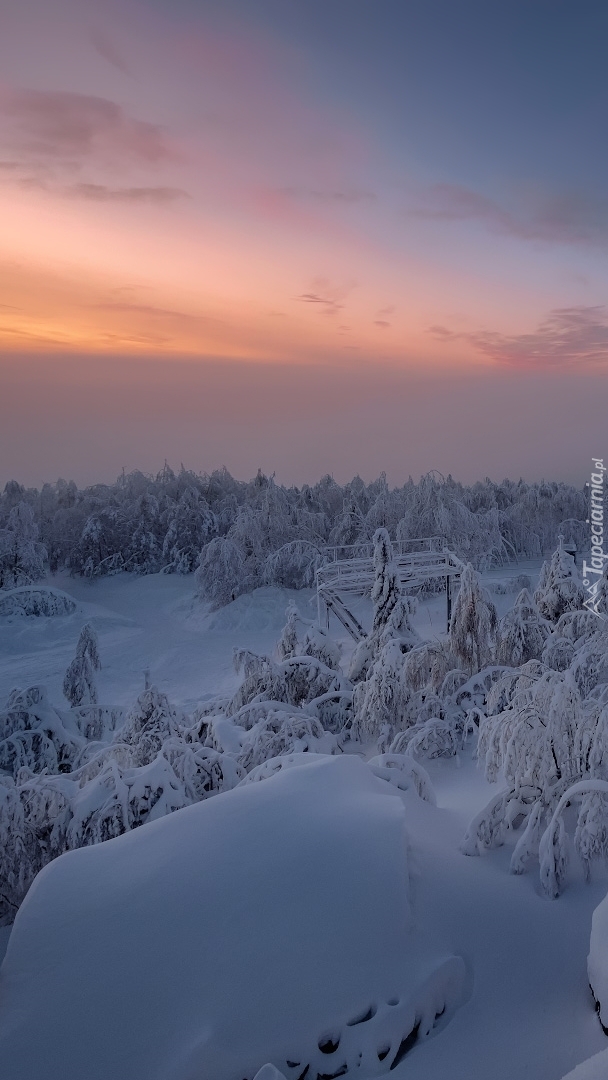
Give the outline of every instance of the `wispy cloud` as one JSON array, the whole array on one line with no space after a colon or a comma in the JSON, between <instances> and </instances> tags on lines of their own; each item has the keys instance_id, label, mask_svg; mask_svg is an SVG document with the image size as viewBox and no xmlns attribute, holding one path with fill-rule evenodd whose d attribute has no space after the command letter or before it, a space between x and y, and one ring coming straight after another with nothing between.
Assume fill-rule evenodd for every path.
<instances>
[{"instance_id":1,"label":"wispy cloud","mask_svg":"<svg viewBox=\"0 0 608 1080\"><path fill-rule=\"evenodd\" d=\"M519 198L514 208L507 208L486 195L459 185L442 183L431 186L419 196L409 210L410 215L422 219L448 222L478 221L494 232L526 240L570 244L608 244L608 200L595 198L588 194L574 191L557 194L538 192Z\"/></svg>"},{"instance_id":2,"label":"wispy cloud","mask_svg":"<svg viewBox=\"0 0 608 1080\"><path fill-rule=\"evenodd\" d=\"M93 201L104 202L117 202L162 204L189 197L188 193L183 189L167 186L111 187L106 185L90 183L79 183L64 188L61 193L69 197L80 198Z\"/></svg>"},{"instance_id":3,"label":"wispy cloud","mask_svg":"<svg viewBox=\"0 0 608 1080\"><path fill-rule=\"evenodd\" d=\"M520 368L543 368L570 367L576 365L602 365L608 363L608 324L605 305L556 308L534 333L507 335L495 331L455 332L443 326L432 326L428 331L438 340L446 343L458 340L467 342L478 351L496 362Z\"/></svg>"},{"instance_id":4,"label":"wispy cloud","mask_svg":"<svg viewBox=\"0 0 608 1080\"><path fill-rule=\"evenodd\" d=\"M204 326L202 325L218 324L219 320L211 318L205 315L189 313L178 309L167 308L156 304L141 304L134 301L98 301L93 306L100 310L130 313L163 320L175 320L183 324Z\"/></svg>"},{"instance_id":5,"label":"wispy cloud","mask_svg":"<svg viewBox=\"0 0 608 1080\"><path fill-rule=\"evenodd\" d=\"M0 111L11 126L10 136L21 152L34 159L72 159L79 161L98 155L126 158L141 163L152 164L174 159L176 155L160 125L131 117L115 102L105 98L71 92L45 91L22 89L4 95L0 101Z\"/></svg>"},{"instance_id":6,"label":"wispy cloud","mask_svg":"<svg viewBox=\"0 0 608 1080\"><path fill-rule=\"evenodd\" d=\"M380 309L376 313L376 317L373 324L383 329L388 328L393 324L385 317L392 315L395 311L395 305L390 305Z\"/></svg>"},{"instance_id":7,"label":"wispy cloud","mask_svg":"<svg viewBox=\"0 0 608 1080\"><path fill-rule=\"evenodd\" d=\"M296 300L305 303L319 306L325 315L333 315L343 308L344 304L340 303L336 300L329 297L325 297L321 296L316 293L303 293L295 297Z\"/></svg>"},{"instance_id":8,"label":"wispy cloud","mask_svg":"<svg viewBox=\"0 0 608 1080\"><path fill-rule=\"evenodd\" d=\"M117 70L123 74L130 75L130 71L125 61L120 52L112 41L100 30L93 30L90 36L92 45L98 54Z\"/></svg>"},{"instance_id":9,"label":"wispy cloud","mask_svg":"<svg viewBox=\"0 0 608 1080\"><path fill-rule=\"evenodd\" d=\"M355 286L354 283L343 285L333 284L325 278L319 277L313 280L310 291L304 292L294 297L296 301L316 306L324 316L333 316L345 307L344 301Z\"/></svg>"}]
</instances>

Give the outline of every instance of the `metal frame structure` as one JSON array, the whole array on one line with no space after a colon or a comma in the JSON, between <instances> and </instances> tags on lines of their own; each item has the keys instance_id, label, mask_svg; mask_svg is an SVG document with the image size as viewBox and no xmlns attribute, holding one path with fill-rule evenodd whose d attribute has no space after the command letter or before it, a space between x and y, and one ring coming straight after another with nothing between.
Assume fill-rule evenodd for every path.
<instances>
[{"instance_id":1,"label":"metal frame structure","mask_svg":"<svg viewBox=\"0 0 608 1080\"><path fill-rule=\"evenodd\" d=\"M329 617L332 612L356 642L366 637L367 633L349 607L348 597L369 595L374 579L373 556L373 544L330 548L324 550L327 561L316 573L318 617L319 624L329 626ZM431 537L416 540L393 543L393 558L397 567L401 588L406 591L438 578L446 579L446 600L447 630L450 626L452 602L452 583L460 578L464 565L453 552L449 551L444 537Z\"/></svg>"}]
</instances>

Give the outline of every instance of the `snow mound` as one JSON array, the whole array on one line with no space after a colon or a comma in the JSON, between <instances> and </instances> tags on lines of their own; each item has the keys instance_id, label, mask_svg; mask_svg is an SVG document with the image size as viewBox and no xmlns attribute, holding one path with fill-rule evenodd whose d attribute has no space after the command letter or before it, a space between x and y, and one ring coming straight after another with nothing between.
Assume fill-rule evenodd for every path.
<instances>
[{"instance_id":1,"label":"snow mound","mask_svg":"<svg viewBox=\"0 0 608 1080\"><path fill-rule=\"evenodd\" d=\"M209 619L208 628L215 633L240 633L248 631L271 631L274 637L278 637L284 624L286 606L294 594L286 590L273 586L259 587L250 593L244 594L212 614ZM298 607L303 606L310 593L304 591L302 595L298 594Z\"/></svg>"},{"instance_id":2,"label":"snow mound","mask_svg":"<svg viewBox=\"0 0 608 1080\"><path fill-rule=\"evenodd\" d=\"M565 1076L562 1080L605 1080L608 1075L608 1049L595 1055L579 1065ZM272 1080L272 1074L268 1074L268 1080Z\"/></svg>"},{"instance_id":3,"label":"snow mound","mask_svg":"<svg viewBox=\"0 0 608 1080\"><path fill-rule=\"evenodd\" d=\"M420 932L409 895L405 807L402 798L355 756L330 757L301 755L309 759L275 774L262 783L249 783L102 844L63 855L39 874L17 916L0 976L0 1052L3 1080L134 1080L239 1080L280 1075L288 1079L357 1074L358 1080L385 1073L437 1024L444 1024L463 993L464 965L460 957L437 954L432 934Z\"/></svg>"},{"instance_id":4,"label":"snow mound","mask_svg":"<svg viewBox=\"0 0 608 1080\"><path fill-rule=\"evenodd\" d=\"M593 913L588 962L588 973L590 986L596 1001L600 1020L604 1029L608 1031L608 895L598 906Z\"/></svg>"},{"instance_id":5,"label":"snow mound","mask_svg":"<svg viewBox=\"0 0 608 1080\"><path fill-rule=\"evenodd\" d=\"M73 614L77 608L77 604L68 594L53 588L37 586L25 587L13 589L5 593L0 593L0 617L53 617Z\"/></svg>"}]
</instances>

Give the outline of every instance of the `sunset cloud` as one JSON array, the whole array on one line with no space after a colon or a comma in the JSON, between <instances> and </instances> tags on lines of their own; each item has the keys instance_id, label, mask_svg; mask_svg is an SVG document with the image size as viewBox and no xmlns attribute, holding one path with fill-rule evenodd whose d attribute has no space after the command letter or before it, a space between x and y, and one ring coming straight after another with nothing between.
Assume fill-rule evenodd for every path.
<instances>
[{"instance_id":1,"label":"sunset cloud","mask_svg":"<svg viewBox=\"0 0 608 1080\"><path fill-rule=\"evenodd\" d=\"M6 93L0 100L0 112L9 126L8 140L31 160L85 160L101 155L151 164L174 159L176 155L160 125L132 117L117 103L106 98L85 94L52 90L21 89Z\"/></svg>"},{"instance_id":2,"label":"sunset cloud","mask_svg":"<svg viewBox=\"0 0 608 1080\"><path fill-rule=\"evenodd\" d=\"M516 209L507 209L498 202L482 193L450 183L439 183L428 188L408 210L412 217L438 222L480 222L493 232L523 240L570 244L596 244L605 245L608 241L608 199L599 199L587 193L568 191L557 193L537 193L516 199Z\"/></svg>"},{"instance_id":3,"label":"sunset cloud","mask_svg":"<svg viewBox=\"0 0 608 1080\"><path fill-rule=\"evenodd\" d=\"M82 182L62 189L61 193L69 197L81 198L93 201L162 204L189 197L188 193L182 189L168 186L121 187L115 188L100 184L86 183Z\"/></svg>"},{"instance_id":4,"label":"sunset cloud","mask_svg":"<svg viewBox=\"0 0 608 1080\"><path fill-rule=\"evenodd\" d=\"M321 296L316 293L303 293L294 299L307 304L318 305L324 315L334 315L344 307L344 304L338 302L338 300Z\"/></svg>"},{"instance_id":5,"label":"sunset cloud","mask_svg":"<svg viewBox=\"0 0 608 1080\"><path fill-rule=\"evenodd\" d=\"M455 332L441 326L431 327L429 331L440 342L464 341L493 361L517 367L541 368L570 367L577 365L608 365L608 319L603 304L591 307L576 307L554 310L535 332L510 335L503 334L495 331Z\"/></svg>"}]
</instances>

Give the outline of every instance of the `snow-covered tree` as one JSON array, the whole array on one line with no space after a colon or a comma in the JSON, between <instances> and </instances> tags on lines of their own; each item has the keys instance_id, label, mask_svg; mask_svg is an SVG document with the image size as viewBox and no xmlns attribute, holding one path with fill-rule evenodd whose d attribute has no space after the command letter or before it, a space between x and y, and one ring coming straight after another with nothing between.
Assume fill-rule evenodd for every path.
<instances>
[{"instance_id":1,"label":"snow-covered tree","mask_svg":"<svg viewBox=\"0 0 608 1080\"><path fill-rule=\"evenodd\" d=\"M551 630L550 625L540 615L527 589L522 589L517 598L513 608L503 617L498 626L498 641L496 651L496 659L498 663L518 667L530 660L540 658Z\"/></svg>"},{"instance_id":2,"label":"snow-covered tree","mask_svg":"<svg viewBox=\"0 0 608 1080\"><path fill-rule=\"evenodd\" d=\"M534 594L534 600L542 617L556 623L565 612L582 609L586 597L583 585L573 558L570 554L566 552L561 542L550 561L543 564L537 589Z\"/></svg>"},{"instance_id":3,"label":"snow-covered tree","mask_svg":"<svg viewBox=\"0 0 608 1080\"><path fill-rule=\"evenodd\" d=\"M373 539L374 547L373 558L374 580L371 593L371 597L374 609L373 618L372 633L379 634L386 625L401 595L397 569L392 552L392 546L387 529L381 528L376 531Z\"/></svg>"},{"instance_id":4,"label":"snow-covered tree","mask_svg":"<svg viewBox=\"0 0 608 1080\"><path fill-rule=\"evenodd\" d=\"M83 524L81 533L69 556L69 564L71 571L87 578L116 574L124 568L124 550L128 527L127 523L120 507L109 500L107 505L100 506L96 499L93 511Z\"/></svg>"},{"instance_id":5,"label":"snow-covered tree","mask_svg":"<svg viewBox=\"0 0 608 1080\"><path fill-rule=\"evenodd\" d=\"M190 573L196 568L202 548L206 545L216 531L216 518L206 501L194 487L188 487L181 496L177 504L170 513L162 553L165 571L181 573Z\"/></svg>"},{"instance_id":6,"label":"snow-covered tree","mask_svg":"<svg viewBox=\"0 0 608 1080\"><path fill-rule=\"evenodd\" d=\"M298 610L294 602L290 602L286 611L286 622L276 646L277 655L280 662L281 661L298 654L298 625L300 618Z\"/></svg>"},{"instance_id":7,"label":"snow-covered tree","mask_svg":"<svg viewBox=\"0 0 608 1080\"><path fill-rule=\"evenodd\" d=\"M479 671L490 663L494 651L497 622L497 613L487 591L481 587L478 576L469 562L462 572L460 582L460 589L454 604L449 633L450 649L463 667L470 672Z\"/></svg>"},{"instance_id":8,"label":"snow-covered tree","mask_svg":"<svg viewBox=\"0 0 608 1080\"><path fill-rule=\"evenodd\" d=\"M81 630L76 649L76 655L66 671L63 684L63 693L72 706L95 704L97 700L97 691L95 674L101 667L99 656L97 635L91 624L86 624Z\"/></svg>"},{"instance_id":9,"label":"snow-covered tree","mask_svg":"<svg viewBox=\"0 0 608 1080\"><path fill-rule=\"evenodd\" d=\"M318 545L306 540L292 540L267 556L264 562L262 576L267 583L290 589L309 588L314 587L316 571L323 562L322 551Z\"/></svg>"},{"instance_id":10,"label":"snow-covered tree","mask_svg":"<svg viewBox=\"0 0 608 1080\"><path fill-rule=\"evenodd\" d=\"M375 531L373 558L374 580L371 592L373 607L373 620L371 632L357 644L352 656L348 676L354 681L359 681L366 677L379 652L380 648L395 636L399 637L405 642L409 635L413 642L413 632L409 622L410 608L402 596L399 581L397 567L393 558L391 542L387 530L382 528Z\"/></svg>"},{"instance_id":11,"label":"snow-covered tree","mask_svg":"<svg viewBox=\"0 0 608 1080\"><path fill-rule=\"evenodd\" d=\"M138 502L135 518L136 522L130 541L125 553L124 565L126 570L133 571L140 574L149 574L156 573L162 565L162 549L158 538L159 526L159 505L157 499L149 493L145 493Z\"/></svg>"},{"instance_id":12,"label":"snow-covered tree","mask_svg":"<svg viewBox=\"0 0 608 1080\"><path fill-rule=\"evenodd\" d=\"M135 705L128 714L124 726L115 734L115 741L133 747L133 763L138 766L147 765L157 757L165 742L179 734L180 727L177 712L170 704L166 695L153 686L144 690L137 700Z\"/></svg>"},{"instance_id":13,"label":"snow-covered tree","mask_svg":"<svg viewBox=\"0 0 608 1080\"><path fill-rule=\"evenodd\" d=\"M394 732L407 724L406 709L412 696L404 678L404 657L398 640L392 639L381 647L367 679L359 683L356 689L353 703L354 715L352 734L353 738L363 741L377 738L386 731L389 741Z\"/></svg>"},{"instance_id":14,"label":"snow-covered tree","mask_svg":"<svg viewBox=\"0 0 608 1080\"><path fill-rule=\"evenodd\" d=\"M39 531L32 509L26 502L20 501L10 510L6 527L0 530L0 588L6 589L31 584L44 576L47 553L46 548L38 541Z\"/></svg>"},{"instance_id":15,"label":"snow-covered tree","mask_svg":"<svg viewBox=\"0 0 608 1080\"><path fill-rule=\"evenodd\" d=\"M196 578L199 595L202 599L210 602L213 608L222 607L239 596L246 586L245 563L242 552L238 545L228 537L216 537L208 543L201 553Z\"/></svg>"},{"instance_id":16,"label":"snow-covered tree","mask_svg":"<svg viewBox=\"0 0 608 1080\"><path fill-rule=\"evenodd\" d=\"M507 784L471 822L462 849L469 855L502 844L509 833L520 832L511 859L511 872L523 873L532 859L539 858L542 889L550 896L557 896L565 880L569 848L565 810L581 798L573 845L587 869L593 859L608 855L608 707L601 697L582 698L570 671L547 670L534 660L496 683L488 697L488 717L480 723L478 755L491 782L502 772Z\"/></svg>"}]
</instances>

